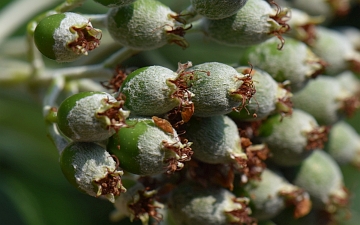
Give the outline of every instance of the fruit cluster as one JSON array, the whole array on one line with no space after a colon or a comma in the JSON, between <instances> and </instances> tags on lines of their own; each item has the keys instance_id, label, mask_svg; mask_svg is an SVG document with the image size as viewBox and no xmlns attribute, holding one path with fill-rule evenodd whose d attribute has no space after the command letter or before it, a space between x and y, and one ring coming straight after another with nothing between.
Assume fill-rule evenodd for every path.
<instances>
[{"instance_id":1,"label":"fruit cluster","mask_svg":"<svg viewBox=\"0 0 360 225\"><path fill-rule=\"evenodd\" d=\"M338 14L345 14L351 4L347 1L302 1L292 0L279 2L260 0L191 0L190 6L177 13L165 4L155 0L94 0L109 9L107 14L98 17L70 12L70 6L59 7L35 18L36 25L29 33L38 50L46 57L61 62L72 62L101 49L101 38L106 35L123 47L100 64L55 70L44 107L45 115L54 143L59 148L61 169L69 182L86 194L107 199L114 204L115 209L110 216L115 222L127 217L144 225L154 222L165 225L296 224L330 224L347 209L350 194L344 184L340 166L345 163L360 167L360 135L343 119L352 115L359 108L360 83L358 79L360 56L360 32L353 28L347 28L340 32L325 25ZM178 63L176 70L158 64L132 69L115 68L136 53L153 50L172 43L186 49L192 43L185 38L187 33L200 33L215 43L240 49L232 65L221 62L204 62L193 65L191 61ZM80 88L84 78L109 77L101 86L93 79L86 88ZM34 66L39 80L43 72ZM70 92L67 84L78 87ZM92 25L97 23L106 33ZM115 71L115 75L109 78L110 71ZM73 1L74 7L82 1Z\"/></svg>"}]
</instances>

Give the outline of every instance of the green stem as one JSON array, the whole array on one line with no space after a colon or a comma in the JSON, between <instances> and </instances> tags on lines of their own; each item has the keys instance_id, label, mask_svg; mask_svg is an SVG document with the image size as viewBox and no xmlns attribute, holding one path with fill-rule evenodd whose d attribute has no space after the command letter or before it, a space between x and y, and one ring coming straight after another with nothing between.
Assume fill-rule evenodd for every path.
<instances>
[{"instance_id":1,"label":"green stem","mask_svg":"<svg viewBox=\"0 0 360 225\"><path fill-rule=\"evenodd\" d=\"M123 48L116 52L103 62L104 69L105 68L112 68L134 55L139 53L140 52L139 50L135 50L127 47L123 47Z\"/></svg>"},{"instance_id":2,"label":"green stem","mask_svg":"<svg viewBox=\"0 0 360 225\"><path fill-rule=\"evenodd\" d=\"M69 140L60 134L57 128L56 123L57 117L56 113L56 109L53 107L56 105L56 101L61 92L64 88L65 84L65 79L59 73L56 78L54 78L44 98L43 103L43 116L44 116L48 132L48 135L51 140L54 144L58 150L60 154L64 148L68 145L69 141Z\"/></svg>"}]
</instances>

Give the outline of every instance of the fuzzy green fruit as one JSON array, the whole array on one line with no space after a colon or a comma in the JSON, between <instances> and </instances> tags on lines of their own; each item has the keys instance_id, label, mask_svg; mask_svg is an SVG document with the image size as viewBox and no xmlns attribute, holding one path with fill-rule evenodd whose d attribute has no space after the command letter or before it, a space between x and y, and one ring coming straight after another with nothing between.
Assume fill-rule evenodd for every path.
<instances>
[{"instance_id":1,"label":"fuzzy green fruit","mask_svg":"<svg viewBox=\"0 0 360 225\"><path fill-rule=\"evenodd\" d=\"M34 40L37 47L44 56L59 62L71 62L83 55L87 55L89 51L93 50L99 46L101 35L101 31L92 27L92 25L88 19L76 13L67 12L65 13L51 15L41 20L34 31Z\"/></svg>"}]
</instances>

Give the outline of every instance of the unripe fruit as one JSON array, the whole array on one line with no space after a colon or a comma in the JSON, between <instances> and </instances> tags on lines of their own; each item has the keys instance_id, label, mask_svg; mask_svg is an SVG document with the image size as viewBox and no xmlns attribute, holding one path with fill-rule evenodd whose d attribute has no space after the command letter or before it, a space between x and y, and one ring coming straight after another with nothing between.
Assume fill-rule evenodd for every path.
<instances>
[{"instance_id":1,"label":"unripe fruit","mask_svg":"<svg viewBox=\"0 0 360 225\"><path fill-rule=\"evenodd\" d=\"M202 118L196 118L194 117L187 123L185 128L186 132L184 136L193 143L192 146L194 153L193 157L203 162L212 164L225 163L235 163L244 164L247 158L241 147L241 142L238 130L236 124L227 116L219 115L221 116L217 116Z\"/></svg>"},{"instance_id":2,"label":"unripe fruit","mask_svg":"<svg viewBox=\"0 0 360 225\"><path fill-rule=\"evenodd\" d=\"M255 221L249 216L251 212L250 208L247 207L249 198L237 198L229 190L218 187L211 186L205 188L197 184L191 183L185 183L176 187L171 194L168 202L170 215L174 218L174 223L177 225L217 225L240 224L251 224Z\"/></svg>"},{"instance_id":3,"label":"unripe fruit","mask_svg":"<svg viewBox=\"0 0 360 225\"><path fill-rule=\"evenodd\" d=\"M343 117L353 113L358 106L354 100L356 100L354 93L351 93L345 88L342 85L336 78L328 76L320 76L315 79L310 81L305 88L298 92L293 95L292 100L295 107L303 110L309 113L316 119L319 124L326 125L331 125L336 122Z\"/></svg>"},{"instance_id":4,"label":"unripe fruit","mask_svg":"<svg viewBox=\"0 0 360 225\"><path fill-rule=\"evenodd\" d=\"M325 147L325 150L340 164L352 164L357 167L360 167L360 136L352 126L344 121L339 121L333 125L330 131L329 136L329 140Z\"/></svg>"},{"instance_id":5,"label":"unripe fruit","mask_svg":"<svg viewBox=\"0 0 360 225\"><path fill-rule=\"evenodd\" d=\"M60 165L62 171L69 182L80 190L94 197L104 196L111 202L115 202L115 197L126 191L121 182L122 171L117 168L118 167L117 163L109 153L103 147L91 142L73 142L66 147L62 152L60 156Z\"/></svg>"},{"instance_id":6,"label":"unripe fruit","mask_svg":"<svg viewBox=\"0 0 360 225\"><path fill-rule=\"evenodd\" d=\"M237 195L241 195L244 193L249 197L253 212L252 216L261 221L273 218L274 217L287 207L291 206L295 206L295 210L293 212L293 216L299 218L305 215L310 211L311 208L310 195L300 188L288 182L279 171L265 169L261 175L261 179L251 181L243 187L235 187L233 192Z\"/></svg>"},{"instance_id":7,"label":"unripe fruit","mask_svg":"<svg viewBox=\"0 0 360 225\"><path fill-rule=\"evenodd\" d=\"M297 167L284 170L284 174L291 182L307 191L310 195L314 209L323 209L331 213L335 213L339 207L343 207L347 205L349 196L347 191L344 186L342 173L337 163L326 152L319 150L314 152Z\"/></svg>"},{"instance_id":8,"label":"unripe fruit","mask_svg":"<svg viewBox=\"0 0 360 225\"><path fill-rule=\"evenodd\" d=\"M171 70L160 66L151 66L138 69L127 76L120 89L120 91L125 97L125 108L130 110L134 115L149 116L164 114L180 104L179 99L171 97L178 87L169 81L171 79L176 79L177 74Z\"/></svg>"},{"instance_id":9,"label":"unripe fruit","mask_svg":"<svg viewBox=\"0 0 360 225\"><path fill-rule=\"evenodd\" d=\"M156 0L137 0L132 4L110 9L107 16L107 27L112 38L124 46L138 50L149 50L161 47L168 43L175 43L184 48L188 45L183 37L187 28L185 28L175 20L177 14L170 9L170 8Z\"/></svg>"},{"instance_id":10,"label":"unripe fruit","mask_svg":"<svg viewBox=\"0 0 360 225\"><path fill-rule=\"evenodd\" d=\"M67 12L65 13L51 15L41 20L34 31L34 40L37 47L44 56L59 62L71 62L83 55L87 55L89 51L93 50L99 46L101 35L101 31L92 27L92 25L88 19L76 13Z\"/></svg>"},{"instance_id":11,"label":"unripe fruit","mask_svg":"<svg viewBox=\"0 0 360 225\"><path fill-rule=\"evenodd\" d=\"M181 142L176 132L167 121L153 116L153 119L145 118L138 118L127 120L128 127L121 128L119 131L110 138L107 145L107 149L110 153L115 155L119 160L121 168L128 172L140 175L153 175L168 172L166 173L171 173L182 168L184 165L184 161L189 161L192 152L190 147L191 143L181 143Z\"/></svg>"},{"instance_id":12,"label":"unripe fruit","mask_svg":"<svg viewBox=\"0 0 360 225\"><path fill-rule=\"evenodd\" d=\"M218 20L205 19L203 22L203 29L205 34L218 43L231 46L247 46L260 43L268 39L274 35L278 37L281 40L280 49L284 43L281 34L287 31L289 28L286 22L288 15L288 10L286 9L281 10L272 8L265 0L248 0L244 7L243 7L233 16Z\"/></svg>"},{"instance_id":13,"label":"unripe fruit","mask_svg":"<svg viewBox=\"0 0 360 225\"><path fill-rule=\"evenodd\" d=\"M327 140L328 128L324 127L318 125L314 117L303 111L295 108L291 116L282 118L282 115L274 115L263 122L260 128L260 136L265 144L269 147L272 157L268 158L278 165L283 166L294 166L298 165L306 158L311 155L313 150L323 147L323 142Z\"/></svg>"},{"instance_id":14,"label":"unripe fruit","mask_svg":"<svg viewBox=\"0 0 360 225\"><path fill-rule=\"evenodd\" d=\"M103 5L107 7L118 7L130 4L136 1L137 0L94 0L94 1Z\"/></svg>"},{"instance_id":15,"label":"unripe fruit","mask_svg":"<svg viewBox=\"0 0 360 225\"><path fill-rule=\"evenodd\" d=\"M188 83L187 88L193 95L190 100L194 103L194 116L203 117L208 117L218 115L222 115L230 112L235 109L240 110L245 106L255 92L255 89L249 73L244 75L238 72L232 67L222 63L214 62L207 62L189 68L184 72L179 74L179 76L184 76Z\"/></svg>"},{"instance_id":16,"label":"unripe fruit","mask_svg":"<svg viewBox=\"0 0 360 225\"><path fill-rule=\"evenodd\" d=\"M282 50L278 51L275 47L279 44L276 38L272 38L264 42L249 48L241 58L240 63L244 65L249 62L256 67L267 72L278 82L290 82L291 91L296 92L305 86L309 79L315 78L318 75L324 70L324 62L312 52L306 44L291 38L285 38L286 44Z\"/></svg>"},{"instance_id":17,"label":"unripe fruit","mask_svg":"<svg viewBox=\"0 0 360 225\"><path fill-rule=\"evenodd\" d=\"M127 187L127 191L119 196L114 203L115 209L110 215L110 219L114 222L122 219L126 217L129 217L131 221L136 220L141 220L142 224L149 224L150 216L158 220L161 220L161 215L158 214L157 210L164 207L163 205L155 200L156 190L149 190L144 187L144 185L139 182L135 182L131 187Z\"/></svg>"},{"instance_id":18,"label":"unripe fruit","mask_svg":"<svg viewBox=\"0 0 360 225\"><path fill-rule=\"evenodd\" d=\"M246 4L247 0L195 0L191 0L191 3L197 13L207 18L212 19L221 19L232 16L233 15Z\"/></svg>"},{"instance_id":19,"label":"unripe fruit","mask_svg":"<svg viewBox=\"0 0 360 225\"><path fill-rule=\"evenodd\" d=\"M120 127L127 126L124 121L128 116L129 112L122 110L123 101L118 101L110 94L103 92L80 92L65 99L58 108L57 117L57 125L62 133L74 141L87 142L93 142L105 140L115 133Z\"/></svg>"},{"instance_id":20,"label":"unripe fruit","mask_svg":"<svg viewBox=\"0 0 360 225\"><path fill-rule=\"evenodd\" d=\"M360 54L356 51L351 43L347 40L346 36L339 32L319 25L316 29L316 38L312 45L310 46L313 52L321 58L327 63L325 74L332 75L336 75L346 70L352 70L355 72L359 72L360 70L358 66L360 59Z\"/></svg>"},{"instance_id":21,"label":"unripe fruit","mask_svg":"<svg viewBox=\"0 0 360 225\"><path fill-rule=\"evenodd\" d=\"M268 73L262 70L258 69L251 69L247 67L237 67L236 70L240 73L246 74L249 70L256 89L256 92L253 97L249 100L248 104L244 107L245 109L238 112L234 111L229 114L231 118L237 121L245 120L249 121L254 120L260 120L265 118L271 114L276 112L290 115L292 112L292 107L291 98L292 94L275 81Z\"/></svg>"}]
</instances>

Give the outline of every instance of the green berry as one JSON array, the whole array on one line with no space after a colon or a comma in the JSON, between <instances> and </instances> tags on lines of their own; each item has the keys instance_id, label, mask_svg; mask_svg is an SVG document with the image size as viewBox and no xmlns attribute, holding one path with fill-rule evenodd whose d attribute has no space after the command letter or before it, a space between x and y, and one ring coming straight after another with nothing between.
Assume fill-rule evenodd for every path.
<instances>
[{"instance_id":1,"label":"green berry","mask_svg":"<svg viewBox=\"0 0 360 225\"><path fill-rule=\"evenodd\" d=\"M293 214L297 219L307 214L311 208L310 196L302 189L288 182L279 171L265 169L261 175L260 180L254 180L242 187L238 186L233 191L236 195L245 193L249 197L253 212L252 216L260 221L263 221L274 217L287 207L291 206L295 206Z\"/></svg>"},{"instance_id":2,"label":"green berry","mask_svg":"<svg viewBox=\"0 0 360 225\"><path fill-rule=\"evenodd\" d=\"M176 98L171 97L177 88L175 84L168 81L171 79L176 79L177 74L171 70L160 66L151 66L138 69L127 76L120 89L120 91L125 97L125 108L130 110L134 115L151 116L164 114L180 104L180 101Z\"/></svg>"},{"instance_id":3,"label":"green berry","mask_svg":"<svg viewBox=\"0 0 360 225\"><path fill-rule=\"evenodd\" d=\"M247 0L215 0L191 0L191 3L197 13L207 18L212 19L222 19L233 15L246 4Z\"/></svg>"},{"instance_id":4,"label":"green berry","mask_svg":"<svg viewBox=\"0 0 360 225\"><path fill-rule=\"evenodd\" d=\"M323 143L327 138L328 128L321 126L320 127L313 116L299 109L294 109L292 115L288 117L283 117L280 115L274 115L263 122L260 128L260 136L265 144L267 144L270 150L272 156L270 160L281 166L294 166L298 165L306 158L311 155L313 150L323 147Z\"/></svg>"},{"instance_id":5,"label":"green berry","mask_svg":"<svg viewBox=\"0 0 360 225\"><path fill-rule=\"evenodd\" d=\"M185 183L176 187L171 193L168 204L170 216L174 218L174 225L217 225L240 224L250 224L255 221L250 217L251 211L248 205L249 198L240 197L236 198L235 195L226 189L218 187L209 186L205 188L204 187L194 183Z\"/></svg>"},{"instance_id":6,"label":"green berry","mask_svg":"<svg viewBox=\"0 0 360 225\"><path fill-rule=\"evenodd\" d=\"M288 9L279 10L273 9L265 0L248 0L244 7L241 8L235 15L222 19L217 20L203 19L203 25L204 33L213 40L221 44L232 46L247 46L260 43L276 35L281 39L280 49L284 43L281 34L287 31L289 27L286 23L288 13Z\"/></svg>"},{"instance_id":7,"label":"green berry","mask_svg":"<svg viewBox=\"0 0 360 225\"><path fill-rule=\"evenodd\" d=\"M332 213L336 212L339 208L347 205L348 199L349 197L343 182L343 177L340 169L338 165L332 157L322 150L314 151L314 152L297 167L284 170L284 174L291 182L307 191L310 195L314 209L322 209Z\"/></svg>"},{"instance_id":8,"label":"green berry","mask_svg":"<svg viewBox=\"0 0 360 225\"><path fill-rule=\"evenodd\" d=\"M207 117L218 115L222 115L231 112L234 108L242 109L255 92L254 86L250 76L248 74L244 75L239 73L232 67L222 63L214 62L207 62L191 67L178 75L188 81L187 90L194 95L190 98L194 105L194 116Z\"/></svg>"},{"instance_id":9,"label":"green berry","mask_svg":"<svg viewBox=\"0 0 360 225\"><path fill-rule=\"evenodd\" d=\"M149 50L161 47L168 43L175 43L183 47L187 47L187 43L183 37L185 33L186 28L175 20L177 14L170 9L170 8L156 0L136 0L134 3L127 5L110 9L107 16L107 27L112 38L124 46L138 50Z\"/></svg>"},{"instance_id":10,"label":"green berry","mask_svg":"<svg viewBox=\"0 0 360 225\"><path fill-rule=\"evenodd\" d=\"M343 117L352 114L357 107L356 99L357 99L354 93L349 92L349 90L340 83L339 80L334 77L326 76L320 76L313 80L309 81L305 88L298 92L293 95L292 100L294 104L294 107L301 109L309 113L316 119L319 124L326 125L331 125L336 122Z\"/></svg>"},{"instance_id":11,"label":"green berry","mask_svg":"<svg viewBox=\"0 0 360 225\"><path fill-rule=\"evenodd\" d=\"M111 7L110 8L114 7L118 7L130 4L136 1L137 0L94 0L94 1L103 5L107 7Z\"/></svg>"},{"instance_id":12,"label":"green berry","mask_svg":"<svg viewBox=\"0 0 360 225\"><path fill-rule=\"evenodd\" d=\"M338 163L342 165L350 163L359 168L360 164L360 136L352 126L344 121L339 121L333 125L330 131L329 136L329 140L326 145L325 149Z\"/></svg>"},{"instance_id":13,"label":"green berry","mask_svg":"<svg viewBox=\"0 0 360 225\"><path fill-rule=\"evenodd\" d=\"M251 69L247 67L237 67L236 70L240 73L246 74L248 70L251 70L250 74L256 90L256 92L245 107L245 109L238 112L234 111L229 114L230 117L236 121L245 120L249 121L254 120L259 120L263 119L272 114L278 112L284 114L291 114L292 110L292 104L290 99L292 94L280 85L266 72L262 70L258 69Z\"/></svg>"},{"instance_id":14,"label":"green berry","mask_svg":"<svg viewBox=\"0 0 360 225\"><path fill-rule=\"evenodd\" d=\"M278 42L276 38L272 38L264 42L249 48L241 58L240 63L244 65L249 62L256 67L267 72L278 82L290 82L291 90L295 92L301 89L307 84L308 80L314 78L324 70L324 62L312 52L306 44L291 38L285 38L286 44L282 50L278 51L276 48Z\"/></svg>"},{"instance_id":15,"label":"green berry","mask_svg":"<svg viewBox=\"0 0 360 225\"><path fill-rule=\"evenodd\" d=\"M163 208L165 206L157 201L155 199L157 192L156 190L149 190L144 187L144 185L139 182L136 182L130 186L132 187L127 187L127 191L119 196L114 203L115 209L110 215L110 218L112 222L118 221L124 218L129 217L131 221L136 220L141 220L142 224L149 224L150 216L160 220L162 215L158 215L157 209Z\"/></svg>"},{"instance_id":16,"label":"green berry","mask_svg":"<svg viewBox=\"0 0 360 225\"><path fill-rule=\"evenodd\" d=\"M184 166L183 162L190 160L191 152L190 143L182 144L176 132L167 121L153 116L153 119L145 118L140 118L128 120L129 127L123 127L115 134L110 138L107 145L107 149L110 153L115 155L119 160L121 168L128 172L140 175L153 175L168 172L166 173L171 173L182 168Z\"/></svg>"},{"instance_id":17,"label":"green berry","mask_svg":"<svg viewBox=\"0 0 360 225\"><path fill-rule=\"evenodd\" d=\"M211 117L199 118L194 117L187 123L185 128L186 130L185 137L192 142L192 149L194 153L193 157L203 162L212 164L225 163L239 162L239 164L243 164L247 158L241 147L241 142L238 130L236 124L227 116L220 115Z\"/></svg>"},{"instance_id":18,"label":"green berry","mask_svg":"<svg viewBox=\"0 0 360 225\"><path fill-rule=\"evenodd\" d=\"M336 75L346 70L352 70L359 73L358 65L360 61L360 55L354 48L351 42L347 41L346 36L339 32L335 30L320 26L316 27L316 28L316 37L315 41L311 46L312 51L321 58L327 63L326 68L325 74L332 75Z\"/></svg>"},{"instance_id":19,"label":"green berry","mask_svg":"<svg viewBox=\"0 0 360 225\"><path fill-rule=\"evenodd\" d=\"M58 108L57 117L57 125L62 133L74 141L87 142L101 141L107 139L121 127L126 126L125 121L129 113L121 109L123 101L118 101L110 94L102 92L81 92L71 96L64 100Z\"/></svg>"},{"instance_id":20,"label":"green berry","mask_svg":"<svg viewBox=\"0 0 360 225\"><path fill-rule=\"evenodd\" d=\"M88 19L76 13L67 12L65 13L51 15L41 20L34 31L34 40L37 47L44 56L59 62L71 62L83 55L87 55L89 51L93 50L99 46L101 35L101 31L92 27L92 25Z\"/></svg>"},{"instance_id":21,"label":"green berry","mask_svg":"<svg viewBox=\"0 0 360 225\"><path fill-rule=\"evenodd\" d=\"M117 168L117 163L103 147L91 142L73 142L62 151L60 157L60 165L62 171L69 182L80 190L92 196L98 197L101 196L105 196L109 201L114 202L116 196L120 195L120 193L125 191L125 188L122 186L121 179L123 172Z\"/></svg>"}]
</instances>

